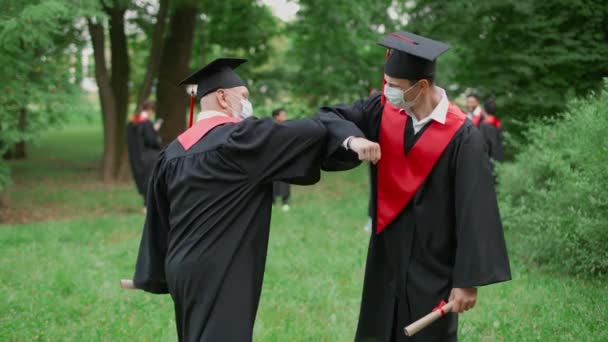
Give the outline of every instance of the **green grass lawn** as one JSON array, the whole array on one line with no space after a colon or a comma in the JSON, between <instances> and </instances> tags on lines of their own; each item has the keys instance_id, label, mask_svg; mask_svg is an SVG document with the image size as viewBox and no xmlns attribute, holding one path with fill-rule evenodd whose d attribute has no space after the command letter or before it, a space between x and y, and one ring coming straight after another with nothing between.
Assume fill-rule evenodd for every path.
<instances>
[{"instance_id":1,"label":"green grass lawn","mask_svg":"<svg viewBox=\"0 0 608 342\"><path fill-rule=\"evenodd\" d=\"M27 224L0 224L0 341L171 341L176 340L171 298L119 289L118 280L132 275L143 219L140 209L140 200L132 184L103 185L96 180L101 138L98 126L73 125L45 137L38 146L32 147L30 160L12 164L16 184L4 194L13 221ZM356 328L368 235L362 229L366 219L367 192L366 169L362 168L346 173L325 175L320 183L312 187L295 187L292 210L286 214L277 210L273 216L265 281L255 331L255 341L352 341ZM557 276L525 266L525 250L512 257L514 281L480 290L478 307L461 316L460 337L464 341L608 341L607 284ZM517 244L515 237L509 236L509 244Z\"/></svg>"}]
</instances>

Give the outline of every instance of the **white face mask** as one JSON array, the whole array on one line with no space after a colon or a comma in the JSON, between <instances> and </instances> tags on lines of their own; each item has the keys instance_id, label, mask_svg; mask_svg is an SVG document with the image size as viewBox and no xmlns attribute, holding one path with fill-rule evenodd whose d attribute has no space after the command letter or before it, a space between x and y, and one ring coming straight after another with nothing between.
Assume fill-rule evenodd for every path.
<instances>
[{"instance_id":1,"label":"white face mask","mask_svg":"<svg viewBox=\"0 0 608 342\"><path fill-rule=\"evenodd\" d=\"M418 82L417 82L411 86L411 87L404 91L399 88L386 85L384 91L385 96L388 101L396 107L407 110L407 111L411 111L413 106L415 105L421 93L421 90L416 96L414 100L410 101L405 101L405 94L415 87Z\"/></svg>"},{"instance_id":2,"label":"white face mask","mask_svg":"<svg viewBox=\"0 0 608 342\"><path fill-rule=\"evenodd\" d=\"M241 111L238 115L241 119L245 119L251 117L253 114L253 108L252 104L249 100L243 99L241 100L241 104L242 108Z\"/></svg>"},{"instance_id":3,"label":"white face mask","mask_svg":"<svg viewBox=\"0 0 608 342\"><path fill-rule=\"evenodd\" d=\"M246 99L241 99L240 102L241 106L241 110L239 111L235 110L231 107L234 116L244 120L245 119L251 117L253 114L253 107L250 101ZM232 94L228 94L231 95L232 97Z\"/></svg>"}]
</instances>

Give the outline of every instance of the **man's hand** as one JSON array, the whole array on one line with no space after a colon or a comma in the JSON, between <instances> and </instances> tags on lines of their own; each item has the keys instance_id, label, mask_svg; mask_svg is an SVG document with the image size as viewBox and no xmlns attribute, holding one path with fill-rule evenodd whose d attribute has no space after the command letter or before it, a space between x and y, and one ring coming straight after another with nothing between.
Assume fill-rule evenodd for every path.
<instances>
[{"instance_id":1,"label":"man's hand","mask_svg":"<svg viewBox=\"0 0 608 342\"><path fill-rule=\"evenodd\" d=\"M450 295L449 302L453 302L452 312L456 312L461 313L468 310L473 308L475 306L477 298L477 288L453 288Z\"/></svg>"},{"instance_id":2,"label":"man's hand","mask_svg":"<svg viewBox=\"0 0 608 342\"><path fill-rule=\"evenodd\" d=\"M154 129L154 130L158 132L162 126L163 122L163 119L159 119L155 121L153 125Z\"/></svg>"},{"instance_id":3,"label":"man's hand","mask_svg":"<svg viewBox=\"0 0 608 342\"><path fill-rule=\"evenodd\" d=\"M363 161L371 161L374 165L380 160L381 156L380 145L377 143L368 140L364 138L356 137L352 137L348 142L348 148L354 152L358 154L359 159Z\"/></svg>"}]
</instances>

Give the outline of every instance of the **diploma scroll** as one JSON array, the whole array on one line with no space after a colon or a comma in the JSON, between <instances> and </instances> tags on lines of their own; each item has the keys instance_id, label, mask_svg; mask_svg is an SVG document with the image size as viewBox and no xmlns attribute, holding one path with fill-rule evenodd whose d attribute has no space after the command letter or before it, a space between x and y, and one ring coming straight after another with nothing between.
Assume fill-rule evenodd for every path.
<instances>
[{"instance_id":1,"label":"diploma scroll","mask_svg":"<svg viewBox=\"0 0 608 342\"><path fill-rule=\"evenodd\" d=\"M404 332L406 336L412 336L428 326L429 325L445 315L447 313L451 312L452 307L454 303L446 303L442 303L430 313L416 321L404 328Z\"/></svg>"}]
</instances>

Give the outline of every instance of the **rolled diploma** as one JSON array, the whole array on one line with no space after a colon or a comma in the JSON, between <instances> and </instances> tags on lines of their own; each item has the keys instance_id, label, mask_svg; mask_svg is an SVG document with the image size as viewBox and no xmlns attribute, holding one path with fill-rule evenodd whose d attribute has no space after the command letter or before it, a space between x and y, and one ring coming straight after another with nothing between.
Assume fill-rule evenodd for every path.
<instances>
[{"instance_id":1,"label":"rolled diploma","mask_svg":"<svg viewBox=\"0 0 608 342\"><path fill-rule=\"evenodd\" d=\"M416 321L404 328L404 332L406 336L413 336L421 330L425 328L429 325L434 322L438 319L442 317L441 310L437 310L430 313ZM451 311L453 303L449 302L443 306L443 312L447 313Z\"/></svg>"}]
</instances>

